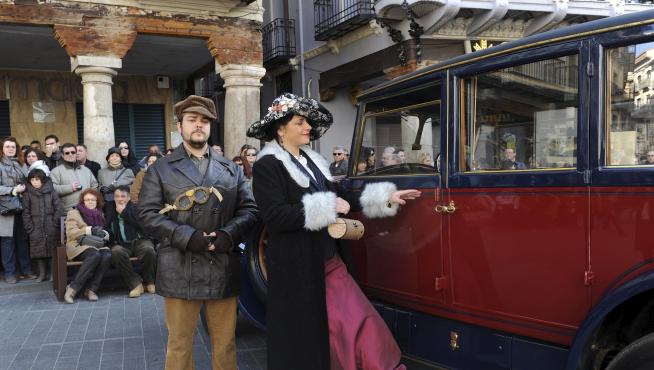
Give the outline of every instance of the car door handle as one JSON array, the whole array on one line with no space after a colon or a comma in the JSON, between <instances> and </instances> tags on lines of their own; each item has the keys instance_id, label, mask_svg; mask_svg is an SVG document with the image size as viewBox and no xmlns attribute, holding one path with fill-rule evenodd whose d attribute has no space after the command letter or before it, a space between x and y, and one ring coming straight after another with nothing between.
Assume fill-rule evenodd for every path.
<instances>
[{"instance_id":1,"label":"car door handle","mask_svg":"<svg viewBox=\"0 0 654 370\"><path fill-rule=\"evenodd\" d=\"M436 212L441 213L446 213L451 214L455 212L456 211L456 207L454 201L450 201L449 204L445 205L436 205L435 210Z\"/></svg>"}]
</instances>

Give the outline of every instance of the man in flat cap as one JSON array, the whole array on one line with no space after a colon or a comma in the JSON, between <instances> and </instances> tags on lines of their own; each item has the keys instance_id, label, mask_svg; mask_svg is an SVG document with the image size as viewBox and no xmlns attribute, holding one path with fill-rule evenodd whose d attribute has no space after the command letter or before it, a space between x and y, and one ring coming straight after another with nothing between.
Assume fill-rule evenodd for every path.
<instances>
[{"instance_id":1,"label":"man in flat cap","mask_svg":"<svg viewBox=\"0 0 654 370\"><path fill-rule=\"evenodd\" d=\"M161 242L157 256L156 292L164 297L166 324L169 332L165 368L169 370L184 370L193 368L192 349L194 332L201 307L206 306L206 315L212 346L212 369L236 369L235 332L237 297L239 290L239 265L240 253L238 245L255 222L258 210L243 173L236 164L217 154L207 143L210 133L210 123L217 118L215 104L209 99L192 95L174 106L178 121L177 127L183 141L172 153L154 163L145 176L138 205L144 231Z\"/></svg>"}]
</instances>

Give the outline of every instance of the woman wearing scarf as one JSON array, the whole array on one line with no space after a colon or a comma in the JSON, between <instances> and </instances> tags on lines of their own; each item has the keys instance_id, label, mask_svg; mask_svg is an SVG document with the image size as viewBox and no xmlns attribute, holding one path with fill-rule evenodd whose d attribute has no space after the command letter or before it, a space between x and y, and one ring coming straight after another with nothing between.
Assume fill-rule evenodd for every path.
<instances>
[{"instance_id":1,"label":"woman wearing scarf","mask_svg":"<svg viewBox=\"0 0 654 370\"><path fill-rule=\"evenodd\" d=\"M37 278L32 272L28 248L27 237L21 215L17 214L0 215L0 245L5 281L10 284L15 284L17 273L16 259L18 259L22 275L29 279ZM25 174L22 158L22 153L18 151L19 146L15 138L10 137L0 141L2 148L0 155L0 195L8 198L20 196L25 190Z\"/></svg>"},{"instance_id":2,"label":"woman wearing scarf","mask_svg":"<svg viewBox=\"0 0 654 370\"><path fill-rule=\"evenodd\" d=\"M69 211L65 221L67 241L66 246L68 260L83 261L73 281L67 286L64 299L68 303L73 303L75 295L85 287L84 295L91 301L98 301L97 293L103 277L110 265L111 259L111 252L105 244L109 239L109 234L106 230L106 224L103 212L103 198L99 191L89 188L81 192L78 205Z\"/></svg>"},{"instance_id":3,"label":"woman wearing scarf","mask_svg":"<svg viewBox=\"0 0 654 370\"><path fill-rule=\"evenodd\" d=\"M327 161L319 154L311 150L307 144L321 136L332 123L332 115L315 100L284 94L274 100L265 117L251 126L247 135L268 142L261 151L253 170L253 191L268 231L267 263L268 279L267 307L268 369L405 369L400 363L401 353L388 328L349 274L341 258L346 256L345 246L330 237L326 227L335 221L338 214L347 214L351 208L361 209L368 218L391 216L397 212L399 205L420 195L416 190L398 191L393 183L377 183L368 185L358 198L343 200L342 193L330 174Z\"/></svg>"}]
</instances>

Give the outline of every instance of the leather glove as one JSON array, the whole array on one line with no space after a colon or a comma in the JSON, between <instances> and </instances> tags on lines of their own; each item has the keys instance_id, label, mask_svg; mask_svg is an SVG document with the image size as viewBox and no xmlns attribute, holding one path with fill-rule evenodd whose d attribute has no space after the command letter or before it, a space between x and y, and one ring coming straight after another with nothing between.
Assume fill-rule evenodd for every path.
<instances>
[{"instance_id":1,"label":"leather glove","mask_svg":"<svg viewBox=\"0 0 654 370\"><path fill-rule=\"evenodd\" d=\"M232 241L230 236L226 232L218 230L216 233L215 241L214 239L213 243L216 248L214 252L221 253L227 253L233 250L233 246Z\"/></svg>"},{"instance_id":2,"label":"leather glove","mask_svg":"<svg viewBox=\"0 0 654 370\"><path fill-rule=\"evenodd\" d=\"M95 236L104 238L105 236L105 232L102 227L98 226L93 226L91 229L91 234Z\"/></svg>"},{"instance_id":3,"label":"leather glove","mask_svg":"<svg viewBox=\"0 0 654 370\"><path fill-rule=\"evenodd\" d=\"M115 191L116 187L114 185L111 185L107 186L107 191L111 193L113 193Z\"/></svg>"},{"instance_id":4,"label":"leather glove","mask_svg":"<svg viewBox=\"0 0 654 370\"><path fill-rule=\"evenodd\" d=\"M202 231L196 229L187 243L186 249L192 252L199 253L203 252L208 250L208 247L210 243L209 241Z\"/></svg>"}]
</instances>

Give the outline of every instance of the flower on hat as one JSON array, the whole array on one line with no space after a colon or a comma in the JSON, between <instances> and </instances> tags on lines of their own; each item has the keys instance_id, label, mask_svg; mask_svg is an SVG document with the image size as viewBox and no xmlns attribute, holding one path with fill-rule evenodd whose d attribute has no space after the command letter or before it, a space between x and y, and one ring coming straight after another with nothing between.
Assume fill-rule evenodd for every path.
<instances>
[{"instance_id":1,"label":"flower on hat","mask_svg":"<svg viewBox=\"0 0 654 370\"><path fill-rule=\"evenodd\" d=\"M314 99L300 97L290 93L286 93L274 99L271 106L268 109L268 113L259 121L253 123L248 130L247 135L261 140L268 141L273 139L265 129L274 121L282 118L290 114L295 114L306 117L312 127L311 134L311 141L319 138L329 127L333 121L331 113Z\"/></svg>"}]
</instances>

